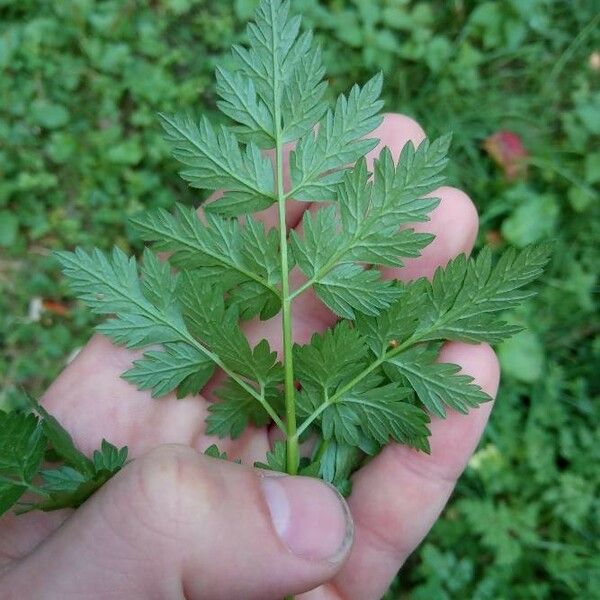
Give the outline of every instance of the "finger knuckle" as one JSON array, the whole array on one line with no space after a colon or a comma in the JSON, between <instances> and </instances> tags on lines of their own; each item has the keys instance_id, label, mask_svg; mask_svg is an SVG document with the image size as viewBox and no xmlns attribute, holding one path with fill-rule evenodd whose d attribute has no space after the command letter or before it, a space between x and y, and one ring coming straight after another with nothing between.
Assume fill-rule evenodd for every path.
<instances>
[{"instance_id":1,"label":"finger knuckle","mask_svg":"<svg viewBox=\"0 0 600 600\"><path fill-rule=\"evenodd\" d=\"M165 523L171 531L175 525L186 526L192 519L196 520L201 512L215 510L218 505L222 492L219 480L207 466L202 457L190 447L174 446L162 446L153 450L138 461L136 477L136 494L142 505L139 509L148 515L155 524Z\"/></svg>"}]
</instances>

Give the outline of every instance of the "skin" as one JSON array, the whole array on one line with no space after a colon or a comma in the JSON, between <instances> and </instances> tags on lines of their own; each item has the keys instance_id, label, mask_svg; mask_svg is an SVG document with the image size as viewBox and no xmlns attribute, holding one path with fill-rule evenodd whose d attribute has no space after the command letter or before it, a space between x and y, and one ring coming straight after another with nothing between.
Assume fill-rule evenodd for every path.
<instances>
[{"instance_id":1,"label":"skin","mask_svg":"<svg viewBox=\"0 0 600 600\"><path fill-rule=\"evenodd\" d=\"M393 577L434 524L478 442L492 407L490 402L464 416L451 412L445 420L433 419L430 456L392 443L354 477L353 492L348 502L355 529L351 530L343 504L322 481L283 477L273 485L282 484L293 508L293 519L284 536L278 536L266 501L264 475L253 468L207 458L199 453L215 441L204 434L204 420L215 383L209 384L202 397L154 400L119 377L136 355L96 335L50 387L42 402L67 427L82 450L91 452L104 436L116 445L128 445L135 460L78 511L0 518L0 597L7 599L179 599L275 599L296 593L301 600L374 600L382 596ZM442 200L427 222L414 227L437 236L419 259L408 260L405 269L385 269L385 276L407 279L431 274L457 254L471 252L478 228L477 214L471 199L461 190L444 186L432 194ZM457 363L493 398L500 378L496 354L486 345L447 343L439 360ZM309 292L297 298L294 308L294 339L305 344L315 330L324 330L336 320ZM387 145L396 159L407 140L419 143L425 136L420 126L408 117L389 113L374 135L382 141L369 160ZM237 441L221 440L218 446L247 465L263 458L277 432L270 429L249 429ZM252 343L266 337L273 348L279 349L281 324L277 318L265 323L250 322L245 330ZM298 226L304 209L314 210L309 203L292 202L287 215L289 229ZM275 207L260 214L268 226L276 225Z\"/></svg>"}]
</instances>

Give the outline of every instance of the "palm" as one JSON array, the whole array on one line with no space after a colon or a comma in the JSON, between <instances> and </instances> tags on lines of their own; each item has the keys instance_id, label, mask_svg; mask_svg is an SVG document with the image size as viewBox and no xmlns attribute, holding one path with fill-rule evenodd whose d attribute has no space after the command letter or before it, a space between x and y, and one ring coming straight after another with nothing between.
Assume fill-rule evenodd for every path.
<instances>
[{"instance_id":1,"label":"palm","mask_svg":"<svg viewBox=\"0 0 600 600\"><path fill-rule=\"evenodd\" d=\"M428 457L392 444L355 477L350 505L356 522L356 540L349 564L329 587L307 594L311 598L375 598L380 595L397 569L430 528L450 493L483 428L489 409L482 408L465 417L451 414L446 422L433 422L432 455ZM186 444L202 451L216 440L205 434L204 421L215 383L211 383L203 396L178 400L172 396L153 401L147 392L140 392L119 377L130 365L133 356L130 351L114 347L104 338L96 336L48 390L43 402L72 433L81 450L89 452L105 437L115 444L128 445L134 458L158 445L168 443ZM476 232L476 216L468 198L456 189L445 188L437 194L443 201L425 228L436 234L436 239L423 256L399 272L390 271L389 276L408 278L431 274L436 265L444 263L454 255L471 248ZM66 518L66 514L43 514L17 518L10 516L0 521L0 561L10 562L26 555ZM451 344L444 349L445 359L462 364L490 394L494 394L498 374L495 360L490 348ZM336 319L314 297L304 294L297 298L294 310L294 338L304 344L315 331L329 327ZM263 459L271 444L272 430L249 428L238 440L219 440L219 448L248 464ZM423 134L415 123L405 117L388 116L375 135L396 154L409 139L419 142ZM245 328L251 343L266 338L274 349L280 349L280 325L277 319L266 322L249 322ZM288 226L295 226L309 203L292 203L288 212ZM276 216L268 211L261 215L269 225L275 225Z\"/></svg>"}]
</instances>

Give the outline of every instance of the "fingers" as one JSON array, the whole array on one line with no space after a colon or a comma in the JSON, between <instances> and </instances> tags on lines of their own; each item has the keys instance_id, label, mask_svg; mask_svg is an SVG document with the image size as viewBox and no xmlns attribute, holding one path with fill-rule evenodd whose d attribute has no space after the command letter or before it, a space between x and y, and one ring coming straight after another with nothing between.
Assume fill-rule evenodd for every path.
<instances>
[{"instance_id":1,"label":"fingers","mask_svg":"<svg viewBox=\"0 0 600 600\"><path fill-rule=\"evenodd\" d=\"M390 444L368 465L355 475L352 495L349 502L356 525L355 544L350 559L334 583L343 598L361 600L375 600L381 597L397 571L412 551L417 547L438 517L477 444L492 408L492 403L487 403L465 415L450 411L446 419L434 418L431 424L431 454L427 455L397 444ZM440 361L461 364L463 372L472 375L480 386L494 398L499 380L499 366L495 355L489 346L449 343L441 350ZM358 575L367 572L369 577Z\"/></svg>"},{"instance_id":2,"label":"fingers","mask_svg":"<svg viewBox=\"0 0 600 600\"><path fill-rule=\"evenodd\" d=\"M332 577L340 568L348 553L352 540L352 524L346 504L332 488L317 480L301 477L271 476L250 468L204 457L183 446L163 446L129 465L33 553L0 579L0 597L11 598L10 590L18 590L19 598L54 600L78 597L145 599L150 598L225 599L274 600L314 588Z\"/></svg>"}]
</instances>

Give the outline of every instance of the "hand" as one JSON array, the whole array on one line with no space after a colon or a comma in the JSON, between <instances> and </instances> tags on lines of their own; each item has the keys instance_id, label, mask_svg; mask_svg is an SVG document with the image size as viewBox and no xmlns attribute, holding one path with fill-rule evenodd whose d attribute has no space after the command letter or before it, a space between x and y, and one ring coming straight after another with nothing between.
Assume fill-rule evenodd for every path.
<instances>
[{"instance_id":1,"label":"hand","mask_svg":"<svg viewBox=\"0 0 600 600\"><path fill-rule=\"evenodd\" d=\"M392 443L356 475L348 507L327 485L314 479L266 476L253 468L207 458L198 453L215 441L204 433L205 410L212 394L210 385L201 398L153 400L120 378L135 355L96 335L50 387L42 402L63 422L83 451L91 451L104 436L117 445L128 445L135 460L75 513L34 514L0 519L0 597L7 599L181 599L275 599L297 593L304 600L366 600L380 598L399 568L435 522L476 445L492 408L490 402L464 416L451 412L446 420L432 419L431 456ZM471 251L477 232L477 215L471 200L459 189L441 187L434 195L442 199L430 222L414 226L436 234L436 240L402 270L386 269L386 275L408 279L433 274L434 269L457 254ZM449 343L442 349L441 360L459 364L493 397L500 376L496 358L489 346ZM331 326L336 319L310 294L297 297L294 308L295 340L305 344L313 332ZM250 428L237 441L221 440L218 447L247 465L263 459L271 441L272 430ZM425 136L420 126L405 116L389 114L374 135L386 144L396 157L409 139L418 144ZM252 343L264 337L277 349L281 324L275 319L268 322L249 322L245 330ZM288 227L297 227L308 204L291 201L287 217ZM276 225L276 213L269 209L260 215L269 226Z\"/></svg>"}]
</instances>

